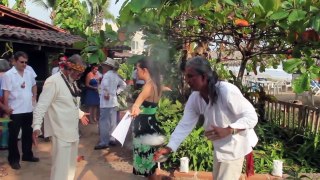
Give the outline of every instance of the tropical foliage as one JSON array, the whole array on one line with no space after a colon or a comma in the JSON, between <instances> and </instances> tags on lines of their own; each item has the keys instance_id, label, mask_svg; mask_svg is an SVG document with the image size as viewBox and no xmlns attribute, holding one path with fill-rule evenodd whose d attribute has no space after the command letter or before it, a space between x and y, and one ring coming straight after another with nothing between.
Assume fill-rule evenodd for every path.
<instances>
[{"instance_id":1,"label":"tropical foliage","mask_svg":"<svg viewBox=\"0 0 320 180\"><path fill-rule=\"evenodd\" d=\"M294 176L298 173L306 173L319 172L320 170L318 164L320 163L320 159L318 155L320 153L319 134L304 133L300 130L283 128L270 123L260 123L256 126L255 130L259 138L259 142L254 150L255 173L270 173L273 167L273 160L280 160L284 161L284 173ZM178 151L170 155L168 161L163 165L168 171L179 167L180 158L185 156L190 158L190 169L197 171L212 171L213 154L212 143L205 138L203 134L202 122L201 117L197 126L179 147ZM168 139L182 117L183 107L181 103L177 101L172 101L166 98L162 98L159 103L159 107L157 117Z\"/></svg>"},{"instance_id":2,"label":"tropical foliage","mask_svg":"<svg viewBox=\"0 0 320 180\"><path fill-rule=\"evenodd\" d=\"M9 4L9 1L7 0L0 0L0 4L6 6L10 5Z\"/></svg>"},{"instance_id":3,"label":"tropical foliage","mask_svg":"<svg viewBox=\"0 0 320 180\"><path fill-rule=\"evenodd\" d=\"M26 8L26 1L24 0L16 0L14 6L13 5L12 9L19 11L23 13L28 14L28 12Z\"/></svg>"},{"instance_id":4,"label":"tropical foliage","mask_svg":"<svg viewBox=\"0 0 320 180\"><path fill-rule=\"evenodd\" d=\"M241 80L244 74L245 69L247 68L255 73L262 71L268 66L278 66L284 59L292 57L299 59L302 67L301 71L302 75L294 85L294 90L298 92L308 89L308 81L314 77L314 74L319 75L319 70L314 68L310 69L310 60L314 60L318 58L319 50L319 43L320 19L319 12L320 2L315 0L246 0L242 1L236 0L209 1L205 0L179 0L177 1L165 0L160 1L156 0L128 0L123 4L120 15L119 22L122 27L126 27L128 33L134 32L139 29L144 31L146 42L152 45L157 51L164 52L169 52L169 49L181 50L183 49L187 51L187 57L195 55L203 55L209 57L209 51L215 50L217 62L222 62L230 60L240 60L240 70L237 78ZM168 59L167 53L160 53L160 59ZM234 52L240 52L240 55L235 54ZM304 87L299 88L300 84Z\"/></svg>"}]
</instances>

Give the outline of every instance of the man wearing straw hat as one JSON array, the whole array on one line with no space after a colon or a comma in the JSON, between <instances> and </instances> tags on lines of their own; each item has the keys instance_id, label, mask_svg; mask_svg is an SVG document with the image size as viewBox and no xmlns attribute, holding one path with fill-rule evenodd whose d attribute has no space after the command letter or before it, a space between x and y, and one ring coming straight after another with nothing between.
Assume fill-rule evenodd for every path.
<instances>
[{"instance_id":1,"label":"man wearing straw hat","mask_svg":"<svg viewBox=\"0 0 320 180\"><path fill-rule=\"evenodd\" d=\"M101 64L103 72L103 78L101 82L101 87L102 91L100 96L100 108L99 129L99 133L100 137L99 142L94 148L96 150L109 148L109 145L116 145L115 141L110 141L110 136L112 132L116 126L117 112L116 107L118 106L117 95L124 90L126 86L125 82L121 79L115 70L117 67L117 63L114 59L107 57L106 61Z\"/></svg>"}]
</instances>

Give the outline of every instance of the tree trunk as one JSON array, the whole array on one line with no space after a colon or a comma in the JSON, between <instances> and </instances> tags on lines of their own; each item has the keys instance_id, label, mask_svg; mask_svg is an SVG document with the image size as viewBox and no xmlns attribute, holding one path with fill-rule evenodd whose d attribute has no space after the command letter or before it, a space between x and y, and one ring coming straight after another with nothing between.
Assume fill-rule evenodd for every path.
<instances>
[{"instance_id":1,"label":"tree trunk","mask_svg":"<svg viewBox=\"0 0 320 180\"><path fill-rule=\"evenodd\" d=\"M242 81L244 74L247 62L248 62L248 59L243 59L241 62L240 68L238 74L237 79L238 81Z\"/></svg>"}]
</instances>

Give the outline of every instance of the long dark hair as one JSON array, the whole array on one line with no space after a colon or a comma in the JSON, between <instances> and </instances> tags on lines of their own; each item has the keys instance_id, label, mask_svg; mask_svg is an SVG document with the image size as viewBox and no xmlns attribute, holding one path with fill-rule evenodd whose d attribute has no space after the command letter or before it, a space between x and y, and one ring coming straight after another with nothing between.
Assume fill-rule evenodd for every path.
<instances>
[{"instance_id":1,"label":"long dark hair","mask_svg":"<svg viewBox=\"0 0 320 180\"><path fill-rule=\"evenodd\" d=\"M148 69L149 72L152 80L155 84L157 88L158 95L160 95L161 91L161 81L159 69L157 65L155 63L153 59L152 61L150 57L144 57L138 61L137 64L139 67L143 69L144 68Z\"/></svg>"},{"instance_id":2,"label":"long dark hair","mask_svg":"<svg viewBox=\"0 0 320 180\"><path fill-rule=\"evenodd\" d=\"M187 61L186 68L188 67L193 69L198 73L203 76L205 76L205 74L208 78L208 83L209 97L211 101L211 105L216 102L218 94L217 95L217 90L216 83L219 81L217 73L211 69L211 65L210 65L209 61L204 58L200 56L197 56Z\"/></svg>"}]
</instances>

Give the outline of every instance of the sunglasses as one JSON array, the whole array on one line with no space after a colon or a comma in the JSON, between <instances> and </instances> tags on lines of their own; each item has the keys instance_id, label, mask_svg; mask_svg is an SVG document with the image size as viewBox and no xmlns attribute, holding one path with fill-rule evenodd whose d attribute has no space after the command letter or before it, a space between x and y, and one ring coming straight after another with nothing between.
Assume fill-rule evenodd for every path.
<instances>
[{"instance_id":1,"label":"sunglasses","mask_svg":"<svg viewBox=\"0 0 320 180\"><path fill-rule=\"evenodd\" d=\"M29 62L27 61L17 61L20 62L22 64L27 64Z\"/></svg>"}]
</instances>

